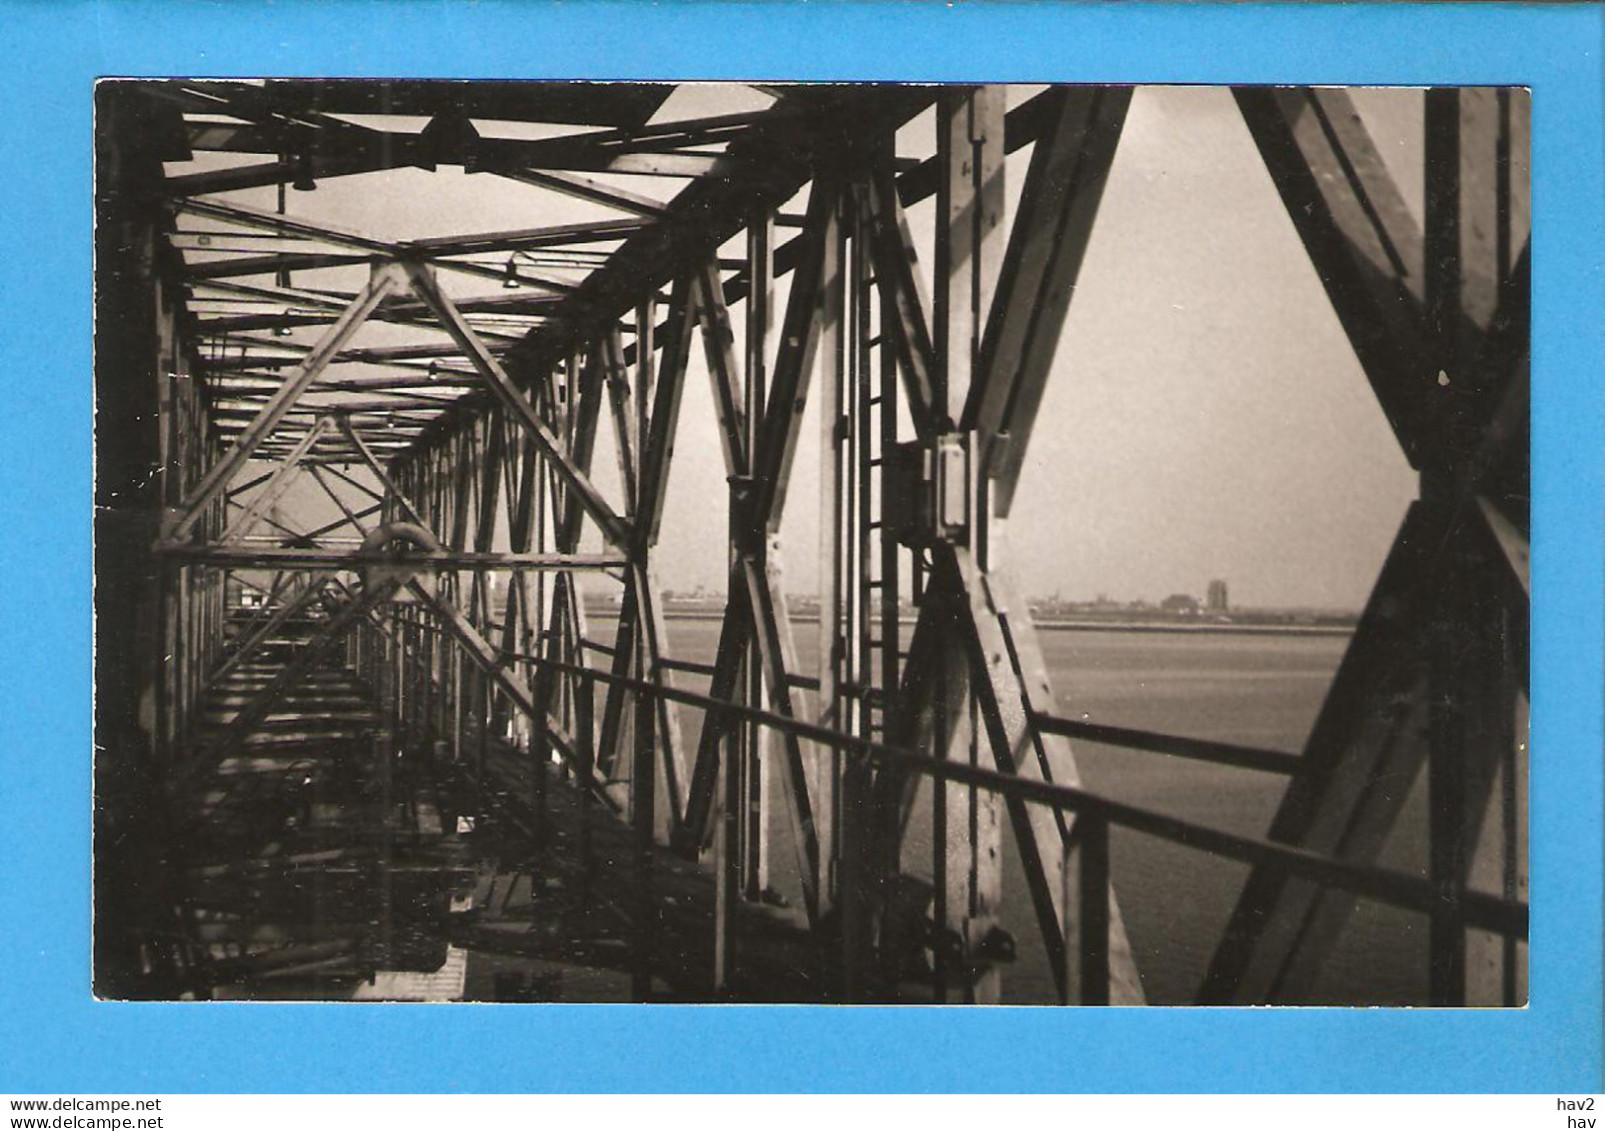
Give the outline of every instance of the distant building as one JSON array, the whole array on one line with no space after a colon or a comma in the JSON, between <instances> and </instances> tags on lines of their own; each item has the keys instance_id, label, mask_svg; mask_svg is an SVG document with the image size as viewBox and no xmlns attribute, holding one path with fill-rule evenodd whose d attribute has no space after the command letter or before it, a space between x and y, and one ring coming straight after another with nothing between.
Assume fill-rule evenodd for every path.
<instances>
[{"instance_id":1,"label":"distant building","mask_svg":"<svg viewBox=\"0 0 1605 1131\"><path fill-rule=\"evenodd\" d=\"M1187 614L1196 614L1199 610L1199 603L1196 597L1186 594L1173 594L1162 601L1160 607L1164 612Z\"/></svg>"},{"instance_id":2,"label":"distant building","mask_svg":"<svg viewBox=\"0 0 1605 1131\"><path fill-rule=\"evenodd\" d=\"M1209 612L1226 613L1229 609L1228 587L1225 580L1216 579L1209 581L1207 595L1206 606Z\"/></svg>"}]
</instances>

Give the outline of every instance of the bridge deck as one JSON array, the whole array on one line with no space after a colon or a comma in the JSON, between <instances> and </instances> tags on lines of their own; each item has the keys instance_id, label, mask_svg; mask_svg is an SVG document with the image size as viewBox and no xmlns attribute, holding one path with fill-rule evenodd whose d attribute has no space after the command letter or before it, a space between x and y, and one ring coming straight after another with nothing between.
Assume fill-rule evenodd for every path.
<instances>
[{"instance_id":1,"label":"bridge deck","mask_svg":"<svg viewBox=\"0 0 1605 1131\"><path fill-rule=\"evenodd\" d=\"M482 772L424 750L399 748L385 765L373 692L350 672L332 663L285 693L266 719L194 789L181 813L189 850L184 877L191 935L215 996L235 998L373 998L584 1001L629 1000L634 928L630 831L602 801L587 803L573 783L554 773L539 810L532 808L530 759L504 741L490 738ZM654 995L670 1001L742 997L771 1001L825 1000L821 970L797 910L743 905L739 932L748 941L731 994L716 995L712 981L715 892L711 869L659 848L652 863L656 932L652 960ZM196 750L206 750L252 694L269 684L309 625L223 678L209 701Z\"/></svg>"}]
</instances>

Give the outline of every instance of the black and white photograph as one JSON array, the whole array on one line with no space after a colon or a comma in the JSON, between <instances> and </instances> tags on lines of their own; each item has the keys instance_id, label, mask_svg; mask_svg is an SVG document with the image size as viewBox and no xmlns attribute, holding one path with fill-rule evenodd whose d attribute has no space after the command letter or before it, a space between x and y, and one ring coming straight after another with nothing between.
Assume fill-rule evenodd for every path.
<instances>
[{"instance_id":1,"label":"black and white photograph","mask_svg":"<svg viewBox=\"0 0 1605 1131\"><path fill-rule=\"evenodd\" d=\"M103 77L94 88L94 669L93 994L106 1001L1524 1007L1528 1004L1530 109L1526 88L688 83Z\"/></svg>"}]
</instances>

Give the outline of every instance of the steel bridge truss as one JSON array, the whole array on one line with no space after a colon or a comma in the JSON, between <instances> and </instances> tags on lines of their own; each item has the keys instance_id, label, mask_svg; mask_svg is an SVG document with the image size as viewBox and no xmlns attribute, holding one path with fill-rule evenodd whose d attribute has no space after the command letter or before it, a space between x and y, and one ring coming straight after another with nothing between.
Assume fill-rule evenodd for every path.
<instances>
[{"instance_id":1,"label":"steel bridge truss","mask_svg":"<svg viewBox=\"0 0 1605 1131\"><path fill-rule=\"evenodd\" d=\"M1123 87L1052 87L1008 110L1004 88L767 87L768 110L652 126L667 87L283 82L131 84L102 92L102 241L101 414L160 410L123 457L102 434L102 491L159 472L108 505L99 545L151 567L102 601L121 602L142 655L101 668L102 696L127 700L103 745L176 793L201 787L299 679L332 653L371 676L397 734L485 775L491 734L528 759L527 805L538 812L554 754L588 802L630 824L637 852L617 879L637 894L638 992L650 992L654 845L711 858L716 884L714 986L739 993L743 941L736 912L786 870L846 1000L888 1000L910 931L924 935L937 1001L998 1001L1009 939L1001 924L1005 830L1020 855L1035 923L1065 1003L1142 1004L1145 990L1110 879L1110 829L1129 828L1247 864L1249 875L1199 994L1211 1003L1303 1001L1361 897L1427 915L1432 1003L1518 1003L1525 995L1525 783L1528 318L1525 95L1496 89L1427 91L1425 222L1415 220L1345 92L1247 87L1234 93L1249 130L1402 450L1422 480L1302 756L1075 721L1061 710L1007 553L1007 526L1039 409L1133 92ZM399 242L295 218L281 188L390 169L455 166L610 208L608 221ZM670 656L656 565L681 402L698 342L712 389L727 490L728 596L711 668ZM1239 837L1117 802L1082 789L1071 743L1084 740L1245 767L1288 781L1268 839ZM803 672L782 582L781 526L809 399L821 419L819 672ZM291 617L318 625L308 645L219 733L199 742L198 704ZM1432 825L1425 876L1383 870L1377 858L1423 770ZM341 520L310 532L274 520L274 506L299 484L334 501ZM586 570L621 586L617 635L596 641L580 597ZM531 141L482 135L478 119L581 123L590 131ZM933 106L937 148L928 160L898 158L895 132ZM935 197L930 296L906 210ZM262 157L171 177L157 163L204 151ZM612 428L619 491L599 487L592 460L600 428ZM292 280L334 266L368 271L354 294ZM371 322L420 331L418 345L354 346ZM229 634L228 594L261 584L256 618ZM670 199L621 188L617 174L690 180ZM418 134L358 124L381 107L428 118ZM904 832L923 794L934 848L919 862ZM932 877L911 927L898 877L913 869ZM240 191L278 185L280 212L240 204ZM1006 228L1005 167L1025 177ZM477 278L507 283L495 298L460 293ZM788 825L789 859L770 852L776 819ZM919 616L905 641L899 609L911 599Z\"/></svg>"}]
</instances>

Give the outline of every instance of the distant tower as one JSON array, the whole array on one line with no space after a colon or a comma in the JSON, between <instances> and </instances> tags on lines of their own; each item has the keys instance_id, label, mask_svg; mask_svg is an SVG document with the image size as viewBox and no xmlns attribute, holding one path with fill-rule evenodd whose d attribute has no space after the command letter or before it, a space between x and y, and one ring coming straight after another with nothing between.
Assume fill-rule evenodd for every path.
<instances>
[{"instance_id":1,"label":"distant tower","mask_svg":"<svg viewBox=\"0 0 1605 1131\"><path fill-rule=\"evenodd\" d=\"M1224 613L1229 610L1228 588L1225 580L1216 579L1209 581L1206 606L1208 611Z\"/></svg>"}]
</instances>

